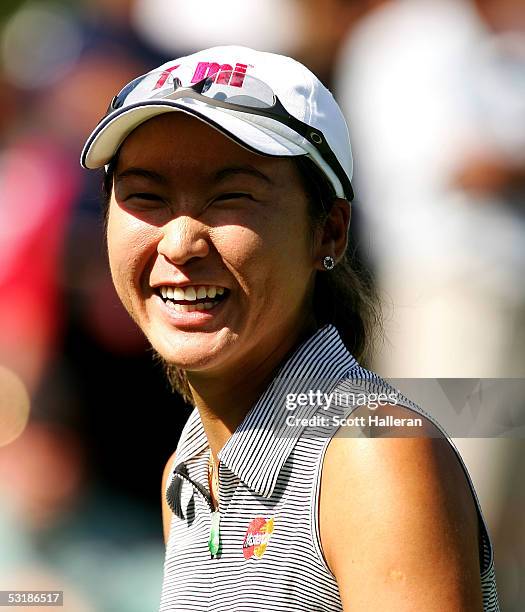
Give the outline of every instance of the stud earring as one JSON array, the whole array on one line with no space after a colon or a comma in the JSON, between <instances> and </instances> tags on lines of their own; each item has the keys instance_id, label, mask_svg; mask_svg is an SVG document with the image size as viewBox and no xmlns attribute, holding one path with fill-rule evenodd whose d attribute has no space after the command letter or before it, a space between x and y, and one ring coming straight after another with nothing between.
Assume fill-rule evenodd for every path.
<instances>
[{"instance_id":1,"label":"stud earring","mask_svg":"<svg viewBox=\"0 0 525 612\"><path fill-rule=\"evenodd\" d=\"M326 271L327 270L332 270L335 266L335 261L333 257L329 256L325 256L323 259L323 265Z\"/></svg>"}]
</instances>

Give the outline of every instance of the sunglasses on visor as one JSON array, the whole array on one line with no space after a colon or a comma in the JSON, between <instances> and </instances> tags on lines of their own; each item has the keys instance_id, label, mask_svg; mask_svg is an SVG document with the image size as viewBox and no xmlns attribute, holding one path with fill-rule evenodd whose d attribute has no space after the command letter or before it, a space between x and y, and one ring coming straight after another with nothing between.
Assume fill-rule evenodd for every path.
<instances>
[{"instance_id":1,"label":"sunglasses on visor","mask_svg":"<svg viewBox=\"0 0 525 612\"><path fill-rule=\"evenodd\" d=\"M179 78L159 71L157 85L153 88L149 99L183 100L189 102L193 100L202 102L212 106L269 118L279 122L290 128L314 146L323 159L330 167L340 181L347 200L352 201L354 197L352 186L348 177L320 130L301 121L288 112L270 87L262 81L245 73L228 75L227 84L222 77L215 79L216 75L207 77L190 86L183 86ZM108 108L106 116L119 109L137 102L144 101L144 96L133 100L133 91L147 78L156 78L154 73L148 73L131 81L114 97ZM242 88L231 83L242 82Z\"/></svg>"}]
</instances>

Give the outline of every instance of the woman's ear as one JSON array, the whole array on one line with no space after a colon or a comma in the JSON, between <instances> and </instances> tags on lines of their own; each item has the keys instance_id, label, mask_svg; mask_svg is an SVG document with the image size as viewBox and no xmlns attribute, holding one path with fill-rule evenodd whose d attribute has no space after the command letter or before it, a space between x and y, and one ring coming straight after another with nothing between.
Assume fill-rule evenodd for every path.
<instances>
[{"instance_id":1,"label":"woman's ear","mask_svg":"<svg viewBox=\"0 0 525 612\"><path fill-rule=\"evenodd\" d=\"M342 258L346 250L348 242L348 234L351 217L351 204L347 200L340 198L334 199L329 213L324 223L322 230L322 237L318 245L316 256L316 267L323 269L323 258L327 256L333 257L336 262Z\"/></svg>"}]
</instances>

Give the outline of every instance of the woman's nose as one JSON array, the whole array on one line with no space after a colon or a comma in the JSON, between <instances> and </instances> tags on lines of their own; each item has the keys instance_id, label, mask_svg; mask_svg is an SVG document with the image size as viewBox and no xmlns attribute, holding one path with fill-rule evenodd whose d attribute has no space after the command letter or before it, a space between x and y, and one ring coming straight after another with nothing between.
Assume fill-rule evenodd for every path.
<instances>
[{"instance_id":1,"label":"woman's nose","mask_svg":"<svg viewBox=\"0 0 525 612\"><path fill-rule=\"evenodd\" d=\"M163 228L163 235L157 246L158 253L162 255L175 264L179 265L183 265L193 258L196 257L204 258L209 252L209 247L208 238L205 226L200 222L188 216L181 215L169 221Z\"/></svg>"}]
</instances>

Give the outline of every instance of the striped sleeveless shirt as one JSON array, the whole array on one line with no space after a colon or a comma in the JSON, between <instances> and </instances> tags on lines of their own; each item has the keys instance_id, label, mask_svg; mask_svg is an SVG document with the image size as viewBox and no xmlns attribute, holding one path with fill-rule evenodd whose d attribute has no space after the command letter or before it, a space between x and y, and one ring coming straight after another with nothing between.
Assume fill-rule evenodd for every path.
<instances>
[{"instance_id":1,"label":"striped sleeveless shirt","mask_svg":"<svg viewBox=\"0 0 525 612\"><path fill-rule=\"evenodd\" d=\"M318 405L297 406L292 414L306 425L290 427L286 420L290 413L285 404L288 394L320 390L325 393L349 391L364 381L395 391L377 375L361 367L346 348L334 325L325 325L299 346L280 368L276 376L219 453L219 493L220 543L217 555L211 555L208 545L213 506L208 489L209 446L197 408L191 413L180 437L166 491L168 502L173 511L166 551L160 612L257 612L282 611L339 612L342 606L337 583L325 560L321 549L318 519L318 503L323 457L336 428L328 436L326 430L310 421L320 410ZM452 446L465 472L477 509L480 536L480 568L484 612L499 612L492 545L472 481L457 449L436 421L415 404L397 392L398 403L422 414L437 426ZM355 407L331 405L329 413L347 417Z\"/></svg>"}]
</instances>

